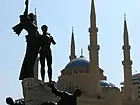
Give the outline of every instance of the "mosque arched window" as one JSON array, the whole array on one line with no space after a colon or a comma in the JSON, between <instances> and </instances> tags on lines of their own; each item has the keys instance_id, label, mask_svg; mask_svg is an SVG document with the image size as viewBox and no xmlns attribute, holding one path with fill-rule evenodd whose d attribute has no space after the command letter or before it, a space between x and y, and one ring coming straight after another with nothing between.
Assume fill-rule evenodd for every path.
<instances>
[{"instance_id":1,"label":"mosque arched window","mask_svg":"<svg viewBox=\"0 0 140 105\"><path fill-rule=\"evenodd\" d=\"M68 90L70 93L72 89L70 85Z\"/></svg>"},{"instance_id":2,"label":"mosque arched window","mask_svg":"<svg viewBox=\"0 0 140 105\"><path fill-rule=\"evenodd\" d=\"M68 92L73 93L74 91L74 86L70 81L67 88L67 90Z\"/></svg>"},{"instance_id":3,"label":"mosque arched window","mask_svg":"<svg viewBox=\"0 0 140 105\"><path fill-rule=\"evenodd\" d=\"M87 69L86 68L85 73L89 73L89 69Z\"/></svg>"},{"instance_id":4,"label":"mosque arched window","mask_svg":"<svg viewBox=\"0 0 140 105\"><path fill-rule=\"evenodd\" d=\"M71 75L72 73L72 71L68 71L68 74Z\"/></svg>"},{"instance_id":5,"label":"mosque arched window","mask_svg":"<svg viewBox=\"0 0 140 105\"><path fill-rule=\"evenodd\" d=\"M78 70L80 74L81 73L84 72L82 70Z\"/></svg>"},{"instance_id":6,"label":"mosque arched window","mask_svg":"<svg viewBox=\"0 0 140 105\"><path fill-rule=\"evenodd\" d=\"M72 91L70 90L72 90L71 86L69 86L68 91L68 92L72 93Z\"/></svg>"},{"instance_id":7,"label":"mosque arched window","mask_svg":"<svg viewBox=\"0 0 140 105\"><path fill-rule=\"evenodd\" d=\"M74 92L75 88L74 89L74 85L71 85L71 91Z\"/></svg>"},{"instance_id":8,"label":"mosque arched window","mask_svg":"<svg viewBox=\"0 0 140 105\"><path fill-rule=\"evenodd\" d=\"M78 72L75 68L74 73L78 73Z\"/></svg>"}]
</instances>

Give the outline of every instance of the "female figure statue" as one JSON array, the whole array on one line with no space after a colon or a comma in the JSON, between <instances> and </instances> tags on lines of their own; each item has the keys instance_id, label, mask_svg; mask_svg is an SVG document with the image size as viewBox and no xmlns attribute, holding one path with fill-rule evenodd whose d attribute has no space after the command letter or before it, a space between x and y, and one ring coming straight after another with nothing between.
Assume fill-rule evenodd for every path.
<instances>
[{"instance_id":1,"label":"female figure statue","mask_svg":"<svg viewBox=\"0 0 140 105\"><path fill-rule=\"evenodd\" d=\"M35 61L39 52L40 45L39 44L39 34L37 30L37 26L34 23L35 19L34 21L35 18L33 17L35 17L33 13L30 13L28 16L28 0L26 0L25 4L26 6L25 10L24 15L20 15L20 23L15 26L12 28L17 35L18 33L18 37L19 35L24 28L27 32L29 34L25 36L26 38L27 45L26 49L26 53L24 59L21 69L20 76L19 75L19 80L23 80L25 78L34 77L34 67Z\"/></svg>"}]
</instances>

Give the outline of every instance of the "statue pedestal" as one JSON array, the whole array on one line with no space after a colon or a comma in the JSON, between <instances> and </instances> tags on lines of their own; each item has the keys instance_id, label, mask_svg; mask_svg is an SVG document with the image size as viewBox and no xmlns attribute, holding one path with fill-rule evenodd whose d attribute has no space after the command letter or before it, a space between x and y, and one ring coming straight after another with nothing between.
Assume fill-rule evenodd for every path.
<instances>
[{"instance_id":1,"label":"statue pedestal","mask_svg":"<svg viewBox=\"0 0 140 105\"><path fill-rule=\"evenodd\" d=\"M58 99L58 97L57 97L52 93L50 88L48 87L47 83L43 82L39 80L37 80L33 78L27 78L22 81L23 93L24 98L25 102L26 105L39 105L45 102L52 101L57 101Z\"/></svg>"},{"instance_id":2,"label":"statue pedestal","mask_svg":"<svg viewBox=\"0 0 140 105\"><path fill-rule=\"evenodd\" d=\"M36 104L35 99L35 93L36 91L35 86L35 82L34 78L27 78L22 81L23 93L24 98L25 102L26 105L36 105L35 102Z\"/></svg>"}]
</instances>

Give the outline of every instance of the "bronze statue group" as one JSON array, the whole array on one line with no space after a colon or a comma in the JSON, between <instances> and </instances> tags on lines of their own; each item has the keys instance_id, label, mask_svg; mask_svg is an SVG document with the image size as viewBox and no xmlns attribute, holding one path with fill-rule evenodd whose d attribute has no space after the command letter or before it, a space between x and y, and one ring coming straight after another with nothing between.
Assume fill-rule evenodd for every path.
<instances>
[{"instance_id":1,"label":"bronze statue group","mask_svg":"<svg viewBox=\"0 0 140 105\"><path fill-rule=\"evenodd\" d=\"M47 60L48 72L48 76L49 80L48 85L51 89L53 93L62 98L57 102L59 103L52 102L48 102L40 104L43 105L57 105L55 104L62 105L77 105L77 97L81 96L81 90L77 88L73 94L71 94L67 92L58 90L54 85L54 83L56 82L52 81L52 55L50 45L51 47L51 43L55 45L56 43L51 35L46 31L48 31L48 27L46 25L42 25L41 29L43 34L42 35L38 32L37 28L38 29L35 23L35 15L32 13L28 14L28 0L26 0L25 2L26 8L25 6L25 11L23 15L20 15L20 23L16 25L12 28L15 33L19 36L21 32L23 29L27 31L28 35L25 36L26 38L27 45L26 50L26 52L21 69L19 80L22 80L26 78L34 78L34 65L36 60L38 56L39 53L40 57L41 71L41 77L43 82L45 79L45 59ZM6 98L6 103L9 105L25 105L25 103L23 100L18 102L19 103L12 101L14 100L10 97Z\"/></svg>"},{"instance_id":2,"label":"bronze statue group","mask_svg":"<svg viewBox=\"0 0 140 105\"><path fill-rule=\"evenodd\" d=\"M22 30L25 29L27 31L28 35L25 36L26 38L27 45L26 50L26 52L21 69L20 76L19 75L19 80L22 80L26 78L33 78L34 76L34 66L36 59L38 56L39 53L40 55L41 73L42 81L44 81L45 77L45 58L47 59L48 71L49 82L51 82L52 78L52 66L51 68L52 62L52 56L50 47L51 43L56 44L56 43L51 35L47 32L48 28L46 25L44 25L41 27L43 34L41 35L39 34L38 29L35 23L35 15L32 13L31 12L28 16L28 0L26 0L25 5L26 3L26 7L25 10L24 15L20 15L20 23L16 25L12 28L15 33L19 36Z\"/></svg>"}]
</instances>

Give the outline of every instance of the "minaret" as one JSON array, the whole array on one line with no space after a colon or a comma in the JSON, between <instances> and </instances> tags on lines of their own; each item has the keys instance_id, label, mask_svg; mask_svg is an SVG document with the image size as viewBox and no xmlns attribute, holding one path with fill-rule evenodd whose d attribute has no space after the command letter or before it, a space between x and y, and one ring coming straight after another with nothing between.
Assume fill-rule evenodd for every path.
<instances>
[{"instance_id":1,"label":"minaret","mask_svg":"<svg viewBox=\"0 0 140 105\"><path fill-rule=\"evenodd\" d=\"M76 58L75 51L75 44L74 37L73 26L72 28L72 32L71 41L70 54L69 58L70 60L71 61Z\"/></svg>"},{"instance_id":2,"label":"minaret","mask_svg":"<svg viewBox=\"0 0 140 105\"><path fill-rule=\"evenodd\" d=\"M37 27L37 18L36 11L36 7L35 9L35 21L34 22Z\"/></svg>"},{"instance_id":3,"label":"minaret","mask_svg":"<svg viewBox=\"0 0 140 105\"><path fill-rule=\"evenodd\" d=\"M124 44L122 48L123 49L124 61L122 61L123 66L124 70L124 96L125 100L132 100L132 69L131 64L132 66L132 61L130 59L130 52L131 46L129 44L128 30L127 29L126 16L124 16L124 31L123 38Z\"/></svg>"},{"instance_id":4,"label":"minaret","mask_svg":"<svg viewBox=\"0 0 140 105\"><path fill-rule=\"evenodd\" d=\"M38 67L39 57L37 57L37 58L34 65L34 78L37 79L38 79ZM35 21L34 22L37 27L37 21L36 8L35 11Z\"/></svg>"},{"instance_id":5,"label":"minaret","mask_svg":"<svg viewBox=\"0 0 140 105\"><path fill-rule=\"evenodd\" d=\"M99 86L99 79L100 81L99 77L100 79L99 70L99 60L98 56L99 46L97 43L97 36L98 28L96 26L96 16L95 11L94 0L91 0L91 7L90 22L90 26L89 30L90 36L90 45L88 46L89 52L89 57L90 61L89 70L91 72L91 76L95 79L93 81L92 79L94 86L92 86L92 90L93 92L92 94L96 95L98 94Z\"/></svg>"}]
</instances>

